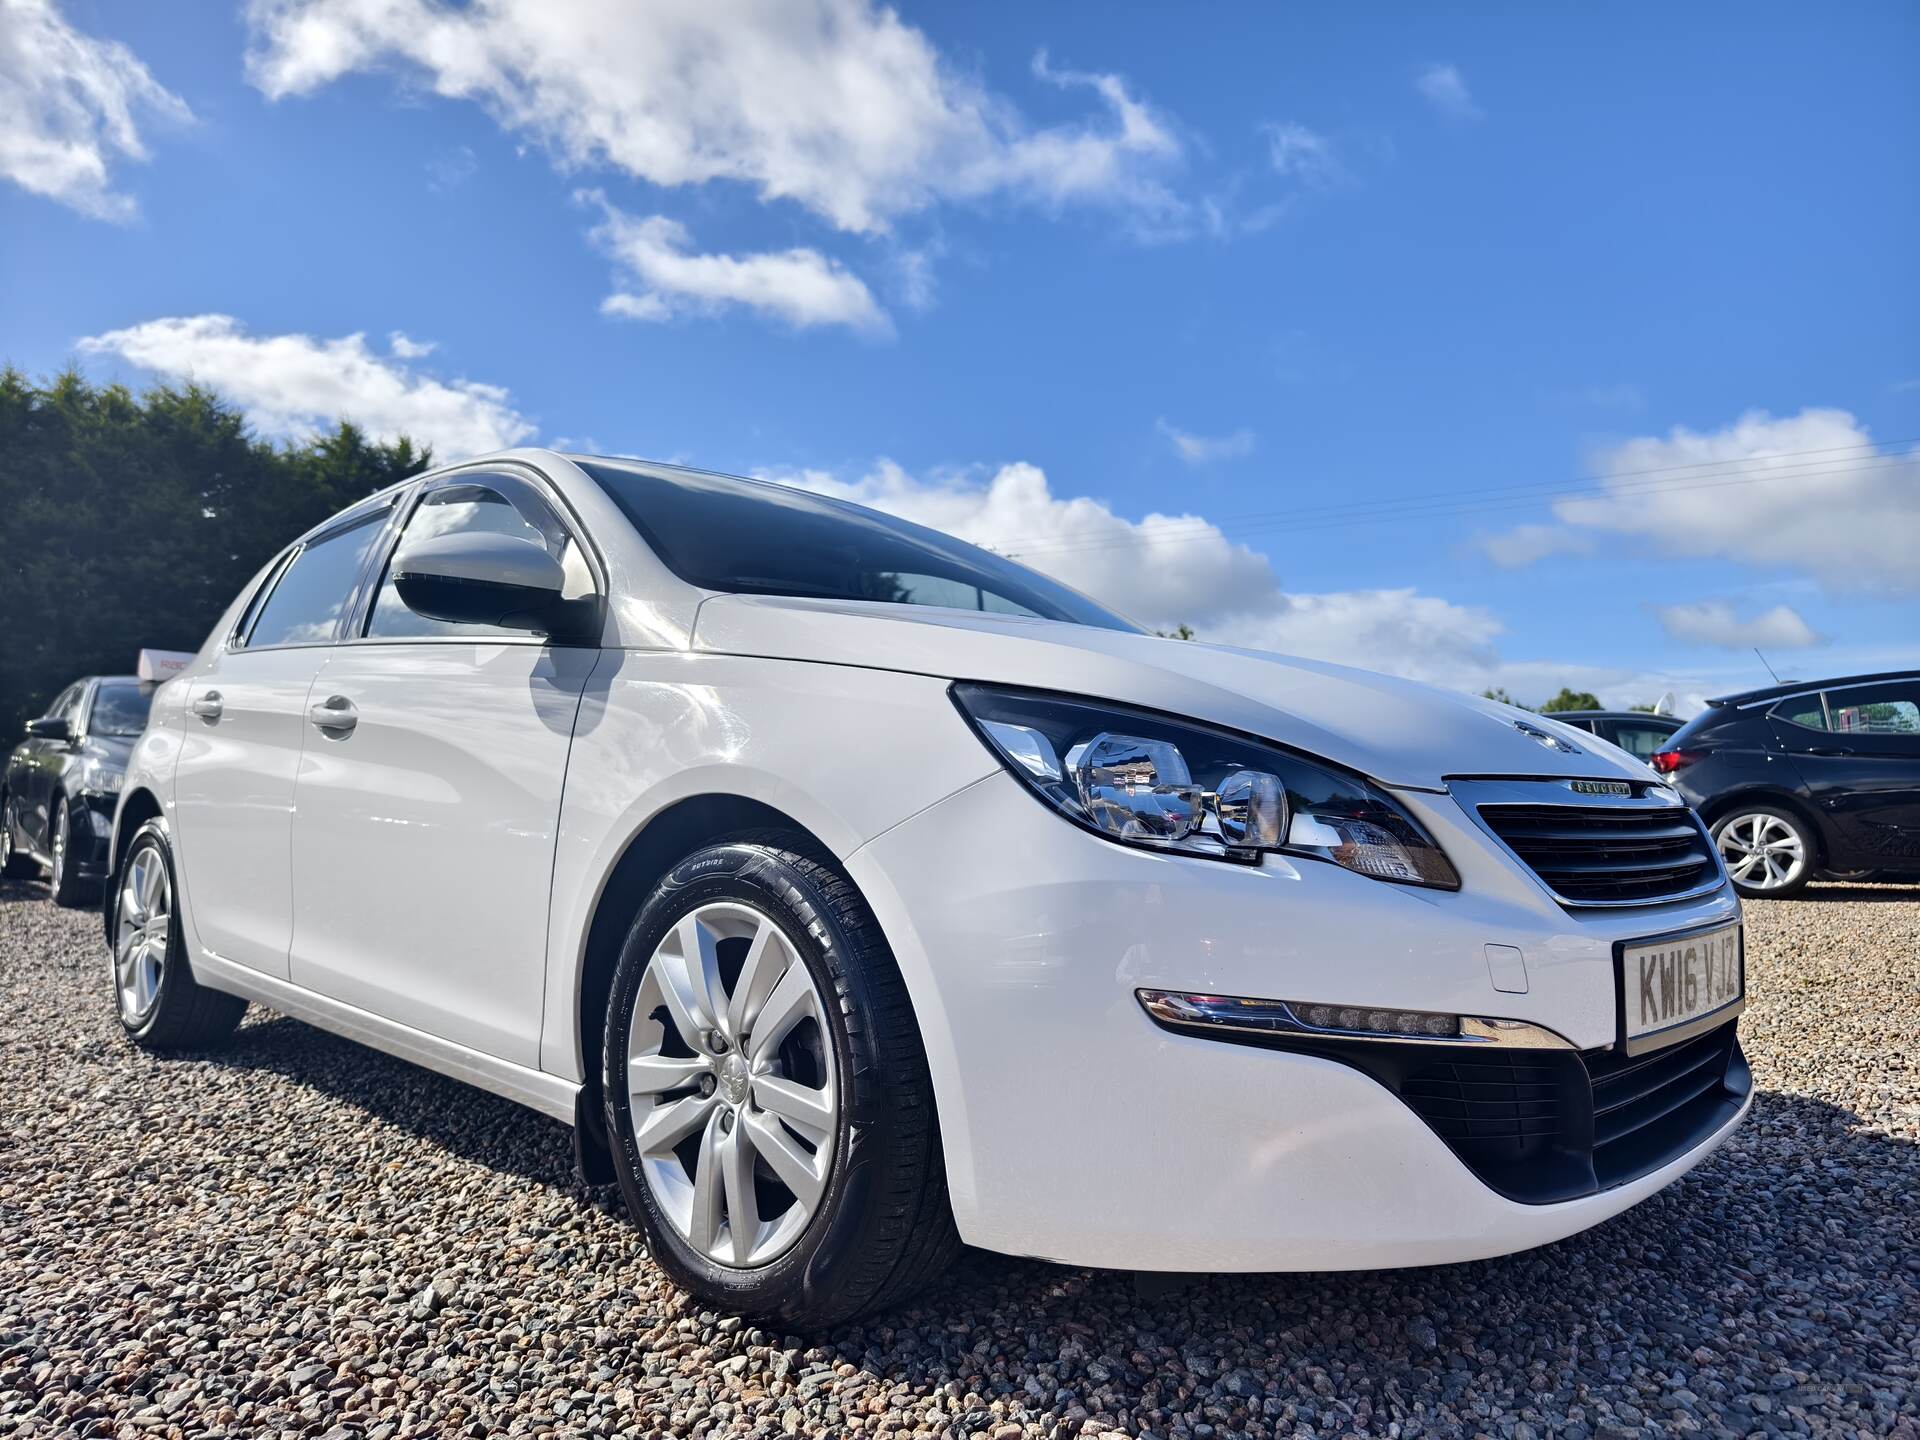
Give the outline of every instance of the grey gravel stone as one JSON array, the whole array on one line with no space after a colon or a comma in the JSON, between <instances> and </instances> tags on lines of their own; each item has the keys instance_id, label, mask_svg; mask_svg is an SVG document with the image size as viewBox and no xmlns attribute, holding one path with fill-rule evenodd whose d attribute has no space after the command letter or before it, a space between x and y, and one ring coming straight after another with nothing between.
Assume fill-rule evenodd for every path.
<instances>
[{"instance_id":1,"label":"grey gravel stone","mask_svg":"<svg viewBox=\"0 0 1920 1440\"><path fill-rule=\"evenodd\" d=\"M125 1043L112 1017L97 915L53 909L42 887L0 882L0 1436L621 1436L1156 1437L1344 1435L1589 1440L1889 1435L1920 1440L1920 891L1819 886L1797 901L1750 904L1745 1044L1763 1094L1748 1126L1690 1176L1623 1217L1545 1250L1488 1262L1392 1273L1210 1278L1137 1288L1128 1277L972 1255L912 1308L818 1337L775 1334L692 1304L663 1281L612 1191L577 1187L566 1130L512 1105L260 1010L220 1054L155 1060ZM1062 1135L1062 1163L1094 1183L1126 1183L1126 1157L1077 1153Z\"/></svg>"}]
</instances>

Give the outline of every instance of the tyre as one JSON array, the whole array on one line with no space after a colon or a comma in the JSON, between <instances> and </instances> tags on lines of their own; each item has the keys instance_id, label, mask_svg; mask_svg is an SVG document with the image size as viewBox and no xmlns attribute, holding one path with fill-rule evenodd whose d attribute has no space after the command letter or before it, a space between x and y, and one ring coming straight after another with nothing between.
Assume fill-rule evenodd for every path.
<instances>
[{"instance_id":1,"label":"tyre","mask_svg":"<svg viewBox=\"0 0 1920 1440\"><path fill-rule=\"evenodd\" d=\"M38 874L38 867L30 857L18 848L13 811L13 801L11 795L0 795L0 879L28 879Z\"/></svg>"},{"instance_id":2,"label":"tyre","mask_svg":"<svg viewBox=\"0 0 1920 1440\"><path fill-rule=\"evenodd\" d=\"M1817 871L1818 845L1806 822L1794 812L1779 807L1751 804L1737 807L1714 822L1711 832L1738 894L1756 898L1784 898L1801 890Z\"/></svg>"},{"instance_id":3,"label":"tyre","mask_svg":"<svg viewBox=\"0 0 1920 1440\"><path fill-rule=\"evenodd\" d=\"M776 835L708 846L680 862L652 892L631 927L617 965L605 1032L604 1092L616 1174L630 1211L667 1276L706 1303L799 1330L830 1326L896 1303L950 1263L958 1250L926 1058L904 983L877 923L851 884L833 868L786 847Z\"/></svg>"},{"instance_id":4,"label":"tyre","mask_svg":"<svg viewBox=\"0 0 1920 1440\"><path fill-rule=\"evenodd\" d=\"M79 877L73 854L72 818L65 798L56 799L51 819L50 834L50 871L51 897L55 904L65 907L77 907L93 899L93 887Z\"/></svg>"},{"instance_id":5,"label":"tyre","mask_svg":"<svg viewBox=\"0 0 1920 1440\"><path fill-rule=\"evenodd\" d=\"M197 984L190 969L175 897L178 893L169 835L164 818L154 817L140 827L129 842L113 882L117 890L112 899L112 977L117 1011L123 1028L136 1043L150 1050L208 1049L228 1039L245 1011L246 1000Z\"/></svg>"}]
</instances>

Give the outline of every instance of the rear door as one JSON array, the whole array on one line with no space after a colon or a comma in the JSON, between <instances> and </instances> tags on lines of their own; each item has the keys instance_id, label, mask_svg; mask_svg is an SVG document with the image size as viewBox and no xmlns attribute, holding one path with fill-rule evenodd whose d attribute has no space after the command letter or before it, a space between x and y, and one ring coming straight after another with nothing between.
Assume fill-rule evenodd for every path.
<instances>
[{"instance_id":1,"label":"rear door","mask_svg":"<svg viewBox=\"0 0 1920 1440\"><path fill-rule=\"evenodd\" d=\"M390 517L391 503L356 509L304 541L266 582L226 644L188 689L186 727L175 772L173 825L182 883L198 944L218 956L285 979L292 920L290 869L291 820L297 768L310 728L305 714L310 693L346 616L352 612L377 541Z\"/></svg>"},{"instance_id":2,"label":"rear door","mask_svg":"<svg viewBox=\"0 0 1920 1440\"><path fill-rule=\"evenodd\" d=\"M408 610L384 572L357 635L339 647L319 680L296 793L292 980L310 990L502 1059L537 1066L544 982L546 924L561 794L581 692L599 655L598 646L553 645L524 631L428 620ZM568 570L570 596L591 594L600 585L572 522L533 477L512 472L465 471L434 481L421 490L393 553L424 538L478 529L536 539Z\"/></svg>"},{"instance_id":3,"label":"rear door","mask_svg":"<svg viewBox=\"0 0 1920 1440\"><path fill-rule=\"evenodd\" d=\"M1770 722L1825 821L1834 868L1920 868L1920 679L1833 688L1820 695L1780 702L1770 713Z\"/></svg>"}]
</instances>

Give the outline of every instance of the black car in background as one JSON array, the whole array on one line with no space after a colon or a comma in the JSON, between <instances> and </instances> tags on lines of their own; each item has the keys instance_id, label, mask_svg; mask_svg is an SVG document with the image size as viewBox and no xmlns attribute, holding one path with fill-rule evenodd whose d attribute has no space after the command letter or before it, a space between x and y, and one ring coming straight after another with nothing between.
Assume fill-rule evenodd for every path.
<instances>
[{"instance_id":1,"label":"black car in background","mask_svg":"<svg viewBox=\"0 0 1920 1440\"><path fill-rule=\"evenodd\" d=\"M1552 718L1593 734L1616 745L1642 761L1648 761L1655 752L1665 747L1671 736L1681 728L1683 722L1672 716L1640 711L1587 710L1554 712Z\"/></svg>"},{"instance_id":2,"label":"black car in background","mask_svg":"<svg viewBox=\"0 0 1920 1440\"><path fill-rule=\"evenodd\" d=\"M130 676L96 676L76 680L57 696L43 716L28 722L26 739L11 752L0 787L0 872L9 878L30 877L43 866L50 872L54 901L64 905L77 905L91 898L103 877L113 817L132 748L144 728L155 687Z\"/></svg>"},{"instance_id":3,"label":"black car in background","mask_svg":"<svg viewBox=\"0 0 1920 1440\"><path fill-rule=\"evenodd\" d=\"M1708 709L1681 728L1651 762L1708 823L1736 887L1744 896L1779 897L1793 893L1818 874L1920 880L1920 670L1778 685L1710 701Z\"/></svg>"}]
</instances>

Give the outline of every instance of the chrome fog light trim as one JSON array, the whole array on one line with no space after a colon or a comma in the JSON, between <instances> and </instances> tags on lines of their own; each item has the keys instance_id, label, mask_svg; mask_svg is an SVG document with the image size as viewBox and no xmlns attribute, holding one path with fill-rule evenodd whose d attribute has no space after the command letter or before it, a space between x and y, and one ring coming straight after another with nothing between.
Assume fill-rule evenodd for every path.
<instances>
[{"instance_id":1,"label":"chrome fog light trim","mask_svg":"<svg viewBox=\"0 0 1920 1440\"><path fill-rule=\"evenodd\" d=\"M1142 988L1135 995L1146 1012L1160 1025L1189 1033L1230 1032L1235 1035L1320 1037L1397 1044L1455 1044L1543 1050L1574 1050L1574 1044L1547 1028L1518 1020L1420 1011L1395 1007L1361 1006L1177 992Z\"/></svg>"}]
</instances>

